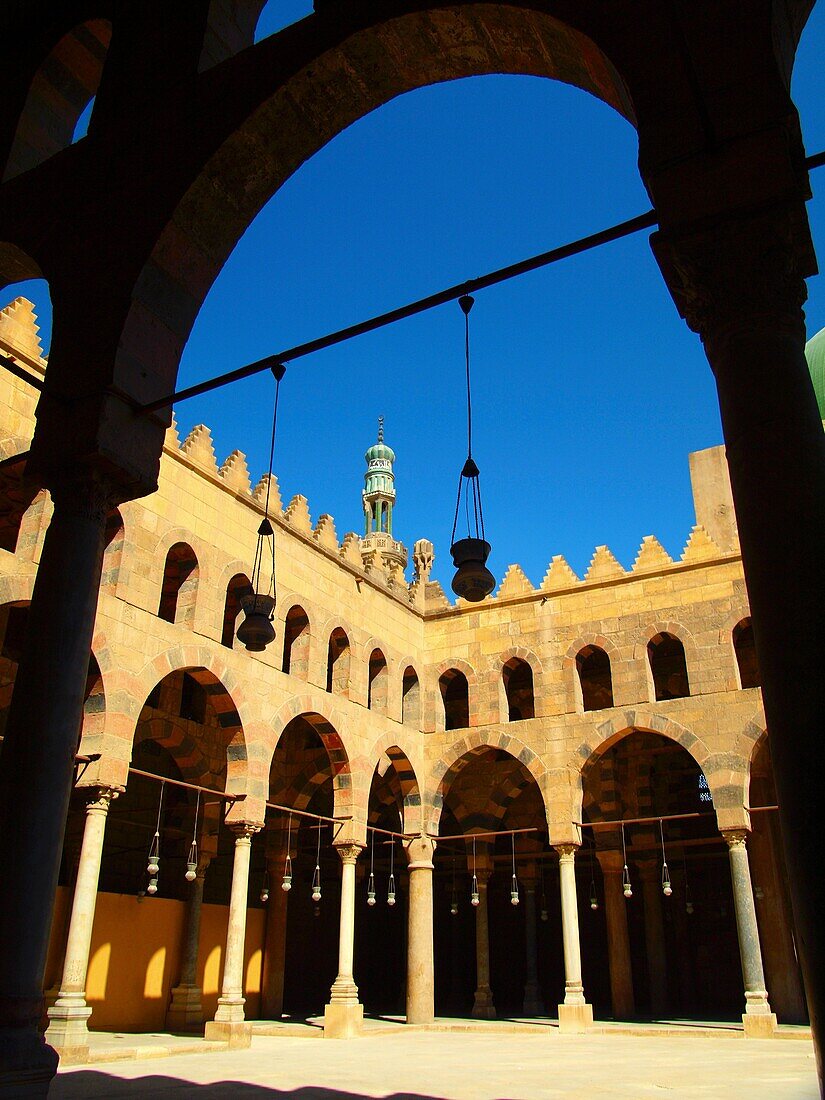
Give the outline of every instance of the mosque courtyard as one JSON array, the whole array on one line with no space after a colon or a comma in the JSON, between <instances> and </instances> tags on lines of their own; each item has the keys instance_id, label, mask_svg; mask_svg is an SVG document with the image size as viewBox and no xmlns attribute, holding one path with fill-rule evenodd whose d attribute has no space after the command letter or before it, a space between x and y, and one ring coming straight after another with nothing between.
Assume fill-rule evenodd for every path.
<instances>
[{"instance_id":1,"label":"mosque courtyard","mask_svg":"<svg viewBox=\"0 0 825 1100\"><path fill-rule=\"evenodd\" d=\"M564 1036L548 1026L512 1033L504 1022L479 1029L369 1034L354 1042L322 1041L307 1037L255 1036L250 1050L155 1057L61 1070L51 1085L49 1100L136 1097L195 1097L200 1100L234 1097L299 1097L303 1100L351 1100L374 1097L458 1100L541 1100L558 1097L567 1100L641 1100L648 1097L701 1098L716 1100L813 1100L818 1096L812 1042L789 1031L787 1041L743 1039L728 1031L719 1035L615 1034Z\"/></svg>"}]
</instances>

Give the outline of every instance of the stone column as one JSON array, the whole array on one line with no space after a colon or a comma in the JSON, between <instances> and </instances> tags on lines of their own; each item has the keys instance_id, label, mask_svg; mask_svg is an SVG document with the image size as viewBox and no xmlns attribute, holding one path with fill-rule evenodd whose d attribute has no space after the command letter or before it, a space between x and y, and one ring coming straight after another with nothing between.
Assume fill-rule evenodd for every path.
<instances>
[{"instance_id":1,"label":"stone column","mask_svg":"<svg viewBox=\"0 0 825 1100\"><path fill-rule=\"evenodd\" d=\"M87 1021L92 1012L85 1002L85 988L106 822L110 803L118 794L110 788L94 788L89 792L83 837L73 900L60 990L56 1002L48 1011L49 1024L46 1034L47 1040L59 1052L63 1064L75 1064L88 1061L88 1032Z\"/></svg>"},{"instance_id":2,"label":"stone column","mask_svg":"<svg viewBox=\"0 0 825 1100\"><path fill-rule=\"evenodd\" d=\"M635 1003L626 907L627 901L623 895L621 853L613 850L596 851L603 874L612 1006L615 1019L628 1019L635 1017Z\"/></svg>"},{"instance_id":3,"label":"stone column","mask_svg":"<svg viewBox=\"0 0 825 1100\"><path fill-rule=\"evenodd\" d=\"M17 674L0 755L0 849L4 854L4 879L15 887L6 892L0 910L0 1094L19 1097L44 1095L57 1068L58 1056L45 1042L39 1029L43 999L43 980L79 731L101 571L106 513L114 502L107 483L89 470L51 487L55 510L46 535L29 611L27 635Z\"/></svg>"},{"instance_id":4,"label":"stone column","mask_svg":"<svg viewBox=\"0 0 825 1100\"><path fill-rule=\"evenodd\" d=\"M575 1033L584 1031L593 1021L593 1008L585 1000L582 977L577 896L574 861L578 845L569 844L556 846L559 857L560 887L563 945L565 969L565 994L564 1003L558 1006L559 1027L561 1032Z\"/></svg>"},{"instance_id":5,"label":"stone column","mask_svg":"<svg viewBox=\"0 0 825 1100\"><path fill-rule=\"evenodd\" d=\"M747 831L743 830L726 830L723 835L729 851L734 902L745 995L746 1008L743 1020L746 1036L757 1038L771 1037L775 1033L777 1024L776 1017L771 1011L766 990L746 844Z\"/></svg>"},{"instance_id":6,"label":"stone column","mask_svg":"<svg viewBox=\"0 0 825 1100\"><path fill-rule=\"evenodd\" d=\"M202 990L197 983L197 967L205 874L212 857L211 853L202 855L198 861L195 880L189 885L182 942L179 983L171 990L171 998L166 1017L166 1027L168 1031L199 1031L203 1024Z\"/></svg>"},{"instance_id":7,"label":"stone column","mask_svg":"<svg viewBox=\"0 0 825 1100\"><path fill-rule=\"evenodd\" d=\"M268 859L268 876L270 887L270 896L267 908L265 940L262 973L262 1018L269 1020L279 1020L283 1013L284 983L289 892L282 890L282 880L286 851L281 852Z\"/></svg>"},{"instance_id":8,"label":"stone column","mask_svg":"<svg viewBox=\"0 0 825 1100\"><path fill-rule=\"evenodd\" d=\"M825 636L821 595L814 582L822 574L822 547L825 536L825 435L804 353L804 278L817 270L804 204L804 174L797 172L785 193L799 196L702 226L701 231L671 228L653 236L654 251L680 312L702 339L716 382L749 602L753 623L780 813L784 850L821 1085L825 1039L825 925L814 874L825 862L825 838L818 817L825 750L821 729L825 703Z\"/></svg>"},{"instance_id":9,"label":"stone column","mask_svg":"<svg viewBox=\"0 0 825 1100\"><path fill-rule=\"evenodd\" d=\"M431 1024L435 1017L434 1008L433 860L435 841L426 836L422 835L406 843L408 862L409 882L407 957L406 1019L408 1024Z\"/></svg>"},{"instance_id":10,"label":"stone column","mask_svg":"<svg viewBox=\"0 0 825 1100\"><path fill-rule=\"evenodd\" d=\"M64 854L68 865L69 895L65 903L60 926L56 933L52 929L52 934L59 936L60 952L55 969L54 981L52 986L44 992L44 1005L46 1012L54 1005L60 993L63 971L65 964L67 942L74 898L82 838L82 831L76 843L69 847L67 836L64 842Z\"/></svg>"},{"instance_id":11,"label":"stone column","mask_svg":"<svg viewBox=\"0 0 825 1100\"><path fill-rule=\"evenodd\" d=\"M523 875L521 880L524 888L525 920L525 958L526 966L524 998L522 1011L525 1017L532 1017L543 1015L545 1010L539 982L537 950L536 911L536 893L537 879L533 868L531 873Z\"/></svg>"},{"instance_id":12,"label":"stone column","mask_svg":"<svg viewBox=\"0 0 825 1100\"><path fill-rule=\"evenodd\" d=\"M245 1021L243 988L244 972L245 933L248 902L248 886L252 836L259 831L260 825L244 824L231 826L236 835L222 989L214 1020L207 1022L205 1029L205 1038L228 1041L230 1048L248 1047L251 1042L251 1024Z\"/></svg>"},{"instance_id":13,"label":"stone column","mask_svg":"<svg viewBox=\"0 0 825 1100\"><path fill-rule=\"evenodd\" d=\"M488 901L488 887L491 871L485 868L477 868L476 876L478 884L479 904L475 909L476 917L476 987L472 1012L473 1018L493 1019L496 1015L490 984Z\"/></svg>"},{"instance_id":14,"label":"stone column","mask_svg":"<svg viewBox=\"0 0 825 1100\"><path fill-rule=\"evenodd\" d=\"M654 1017L662 1017L667 1011L668 1002L667 981L667 962L664 924L662 907L663 897L661 882L661 864L656 861L637 861L642 887L646 953L650 990L651 1011Z\"/></svg>"},{"instance_id":15,"label":"stone column","mask_svg":"<svg viewBox=\"0 0 825 1100\"><path fill-rule=\"evenodd\" d=\"M338 973L331 989L331 1001L325 1006L324 1025L324 1036L331 1038L351 1038L360 1034L363 1026L363 1006L358 999L358 991L353 974L355 918L355 866L363 846L350 842L335 845L342 863L341 896L339 934L339 956Z\"/></svg>"}]
</instances>

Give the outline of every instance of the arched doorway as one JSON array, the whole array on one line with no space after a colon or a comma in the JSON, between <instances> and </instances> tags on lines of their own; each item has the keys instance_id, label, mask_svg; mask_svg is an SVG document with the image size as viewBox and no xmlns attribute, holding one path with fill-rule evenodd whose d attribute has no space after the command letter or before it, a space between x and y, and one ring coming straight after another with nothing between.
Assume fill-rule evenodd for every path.
<instances>
[{"instance_id":1,"label":"arched doorway","mask_svg":"<svg viewBox=\"0 0 825 1100\"><path fill-rule=\"evenodd\" d=\"M443 802L438 831L434 912L436 1014L483 1018L545 1015L545 1005L556 1003L564 984L560 934L556 939L550 934L559 924L542 917L560 911L556 862L548 847L544 800L535 778L521 761L503 749L483 747L465 754L451 766L441 783Z\"/></svg>"},{"instance_id":2,"label":"arched doorway","mask_svg":"<svg viewBox=\"0 0 825 1100\"><path fill-rule=\"evenodd\" d=\"M269 802L286 809L268 808L264 842L259 845L261 855L260 876L266 871L269 888L267 930L264 954L262 1017L277 1020L281 1015L306 1017L322 1015L337 971L341 865L333 844L336 834L334 822L336 779L348 765L335 728L319 714L309 713L292 718L281 733L270 765ZM284 874L291 874L290 890L283 891Z\"/></svg>"},{"instance_id":3,"label":"arched doorway","mask_svg":"<svg viewBox=\"0 0 825 1100\"><path fill-rule=\"evenodd\" d=\"M651 731L632 728L589 759L582 772L584 839L587 852L578 860L582 899L594 898L597 908L583 910L580 920L584 983L597 1015L619 1019L684 1017L737 1021L741 1016L743 995L728 849L718 829L708 784L696 760L676 742ZM672 894L665 896L663 889L663 840Z\"/></svg>"}]
</instances>

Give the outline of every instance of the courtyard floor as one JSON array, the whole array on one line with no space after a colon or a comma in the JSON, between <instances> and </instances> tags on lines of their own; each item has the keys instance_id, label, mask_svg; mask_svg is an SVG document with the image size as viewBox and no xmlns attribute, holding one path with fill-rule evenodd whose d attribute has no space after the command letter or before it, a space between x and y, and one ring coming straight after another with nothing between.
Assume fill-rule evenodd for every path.
<instances>
[{"instance_id":1,"label":"courtyard floor","mask_svg":"<svg viewBox=\"0 0 825 1100\"><path fill-rule=\"evenodd\" d=\"M720 1100L818 1100L812 1043L808 1040L782 1041L707 1036L607 1034L564 1036L544 1028L531 1033L453 1031L370 1034L353 1041L327 1041L286 1035L254 1037L250 1050L181 1054L61 1070L52 1085L49 1100L93 1100L97 1098L195 1098L201 1100L295 1097L305 1100L357 1100L375 1096L399 1100L556 1100L645 1100L650 1097Z\"/></svg>"}]
</instances>

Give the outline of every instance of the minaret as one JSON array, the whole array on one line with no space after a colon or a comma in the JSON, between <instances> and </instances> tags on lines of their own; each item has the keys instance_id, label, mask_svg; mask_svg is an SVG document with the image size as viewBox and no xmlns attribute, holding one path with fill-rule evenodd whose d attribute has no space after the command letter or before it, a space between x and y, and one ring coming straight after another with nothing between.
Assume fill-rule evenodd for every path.
<instances>
[{"instance_id":1,"label":"minaret","mask_svg":"<svg viewBox=\"0 0 825 1100\"><path fill-rule=\"evenodd\" d=\"M392 538L392 520L396 495L394 484L393 464L395 460L395 453L384 441L384 419L382 415L378 420L378 440L365 453L367 468L362 496L365 518L365 536L362 540L361 548L364 555L378 549L387 563L397 562L405 569L408 558L406 547Z\"/></svg>"}]
</instances>

